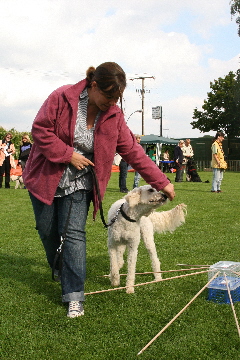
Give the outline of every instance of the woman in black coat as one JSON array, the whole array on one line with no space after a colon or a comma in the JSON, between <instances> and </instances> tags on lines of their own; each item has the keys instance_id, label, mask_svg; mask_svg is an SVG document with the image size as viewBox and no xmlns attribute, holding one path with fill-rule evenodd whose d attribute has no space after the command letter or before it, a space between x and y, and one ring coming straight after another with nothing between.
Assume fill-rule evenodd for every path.
<instances>
[{"instance_id":1,"label":"woman in black coat","mask_svg":"<svg viewBox=\"0 0 240 360\"><path fill-rule=\"evenodd\" d=\"M182 167L183 159L183 155L182 148L184 144L184 141L182 140L180 140L178 144L179 145L175 147L174 152L174 160L176 169L176 173L175 182L182 182L183 178L183 165Z\"/></svg>"},{"instance_id":2,"label":"woman in black coat","mask_svg":"<svg viewBox=\"0 0 240 360\"><path fill-rule=\"evenodd\" d=\"M19 158L19 163L21 164L22 170L23 171L24 169L29 156L32 145L31 141L28 135L23 135L20 147Z\"/></svg>"}]
</instances>

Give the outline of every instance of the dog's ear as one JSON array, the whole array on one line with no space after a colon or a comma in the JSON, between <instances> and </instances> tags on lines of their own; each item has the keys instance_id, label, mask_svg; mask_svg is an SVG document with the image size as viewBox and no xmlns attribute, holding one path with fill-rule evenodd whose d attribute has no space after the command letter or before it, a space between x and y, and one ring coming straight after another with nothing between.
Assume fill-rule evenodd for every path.
<instances>
[{"instance_id":1,"label":"dog's ear","mask_svg":"<svg viewBox=\"0 0 240 360\"><path fill-rule=\"evenodd\" d=\"M135 188L135 189L129 192L125 197L125 199L128 203L130 207L134 207L135 206L140 202L141 194L141 189L139 188Z\"/></svg>"}]
</instances>

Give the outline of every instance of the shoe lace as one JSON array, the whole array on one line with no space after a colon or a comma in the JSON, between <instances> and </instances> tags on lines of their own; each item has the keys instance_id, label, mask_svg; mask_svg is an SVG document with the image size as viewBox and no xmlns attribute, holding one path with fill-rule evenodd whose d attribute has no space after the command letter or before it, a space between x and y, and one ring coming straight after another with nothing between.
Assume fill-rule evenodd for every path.
<instances>
[{"instance_id":1,"label":"shoe lace","mask_svg":"<svg viewBox=\"0 0 240 360\"><path fill-rule=\"evenodd\" d=\"M69 311L81 311L81 303L78 301L71 301L69 304Z\"/></svg>"}]
</instances>

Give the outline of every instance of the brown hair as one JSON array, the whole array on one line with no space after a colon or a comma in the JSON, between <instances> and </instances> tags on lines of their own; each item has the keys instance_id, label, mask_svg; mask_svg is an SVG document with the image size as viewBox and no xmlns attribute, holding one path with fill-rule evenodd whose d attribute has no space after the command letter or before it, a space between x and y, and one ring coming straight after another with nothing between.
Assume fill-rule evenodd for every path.
<instances>
[{"instance_id":1,"label":"brown hair","mask_svg":"<svg viewBox=\"0 0 240 360\"><path fill-rule=\"evenodd\" d=\"M6 137L9 136L11 136L11 140L12 139L12 135L9 131L8 134L7 132L3 139L5 141L6 141Z\"/></svg>"},{"instance_id":2,"label":"brown hair","mask_svg":"<svg viewBox=\"0 0 240 360\"><path fill-rule=\"evenodd\" d=\"M92 66L87 69L86 73L87 79L90 84L94 81L96 82L99 89L106 94L111 95L119 90L120 96L121 108L122 106L122 94L126 87L126 75L124 71L117 63L113 62L105 62L97 67L96 69Z\"/></svg>"},{"instance_id":3,"label":"brown hair","mask_svg":"<svg viewBox=\"0 0 240 360\"><path fill-rule=\"evenodd\" d=\"M219 131L218 131L215 136L215 140L216 139L221 136L222 137L224 137L225 136L223 132Z\"/></svg>"}]
</instances>

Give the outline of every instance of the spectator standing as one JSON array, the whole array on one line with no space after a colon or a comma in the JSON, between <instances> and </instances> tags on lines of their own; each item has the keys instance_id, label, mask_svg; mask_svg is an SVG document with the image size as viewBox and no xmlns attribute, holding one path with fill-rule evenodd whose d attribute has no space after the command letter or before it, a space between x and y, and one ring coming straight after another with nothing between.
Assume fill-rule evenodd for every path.
<instances>
[{"instance_id":1,"label":"spectator standing","mask_svg":"<svg viewBox=\"0 0 240 360\"><path fill-rule=\"evenodd\" d=\"M12 135L11 133L7 133L3 139L4 140L0 140L0 188L2 188L3 176L5 172L5 188L10 188L10 173L11 167L16 168L14 157L12 156L15 152L15 148L14 145L11 140L12 139Z\"/></svg>"},{"instance_id":2,"label":"spectator standing","mask_svg":"<svg viewBox=\"0 0 240 360\"><path fill-rule=\"evenodd\" d=\"M178 144L179 145L175 147L174 152L174 160L176 169L176 173L175 182L182 182L183 178L183 169L182 165L183 161L183 155L182 148L184 145L184 141L182 140L180 140Z\"/></svg>"},{"instance_id":3,"label":"spectator standing","mask_svg":"<svg viewBox=\"0 0 240 360\"><path fill-rule=\"evenodd\" d=\"M24 169L29 156L31 148L32 148L32 143L28 135L26 134L22 136L22 139L20 147L19 156L19 163L21 164L22 172Z\"/></svg>"},{"instance_id":4,"label":"spectator standing","mask_svg":"<svg viewBox=\"0 0 240 360\"><path fill-rule=\"evenodd\" d=\"M221 189L221 185L223 177L224 170L227 168L227 164L224 158L224 154L222 146L222 142L224 139L224 133L219 131L220 132L217 132L215 136L214 141L211 148L212 152L212 166L213 172L212 187L211 192L218 193L222 192Z\"/></svg>"},{"instance_id":5,"label":"spectator standing","mask_svg":"<svg viewBox=\"0 0 240 360\"><path fill-rule=\"evenodd\" d=\"M188 160L192 159L194 154L192 147L190 143L190 139L186 139L184 144L182 148L183 156L184 157L183 162L183 172L185 169L186 175L186 180L189 181L190 181L189 177L188 176L188 169L189 165L188 164Z\"/></svg>"},{"instance_id":6,"label":"spectator standing","mask_svg":"<svg viewBox=\"0 0 240 360\"><path fill-rule=\"evenodd\" d=\"M149 158L150 157L152 161L156 162L156 152L153 145L152 147L151 145L149 152L148 153Z\"/></svg>"},{"instance_id":7,"label":"spectator standing","mask_svg":"<svg viewBox=\"0 0 240 360\"><path fill-rule=\"evenodd\" d=\"M169 161L169 152L167 149L163 154L163 161ZM169 163L164 163L163 166L163 171L164 173L169 171Z\"/></svg>"},{"instance_id":8,"label":"spectator standing","mask_svg":"<svg viewBox=\"0 0 240 360\"><path fill-rule=\"evenodd\" d=\"M121 159L119 166L119 188L121 193L128 193L129 189L128 191L126 183L128 171L128 163L123 159Z\"/></svg>"},{"instance_id":9,"label":"spectator standing","mask_svg":"<svg viewBox=\"0 0 240 360\"><path fill-rule=\"evenodd\" d=\"M138 187L141 176L136 170L135 172L133 187L133 189L136 187ZM141 141L141 139L140 135L135 134L136 141L139 145Z\"/></svg>"}]
</instances>

